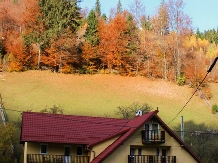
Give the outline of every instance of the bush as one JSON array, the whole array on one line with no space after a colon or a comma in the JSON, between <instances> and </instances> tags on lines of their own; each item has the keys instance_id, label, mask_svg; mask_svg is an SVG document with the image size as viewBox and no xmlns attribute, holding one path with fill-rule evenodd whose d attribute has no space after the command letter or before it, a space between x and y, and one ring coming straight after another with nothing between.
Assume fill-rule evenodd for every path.
<instances>
[{"instance_id":1,"label":"bush","mask_svg":"<svg viewBox=\"0 0 218 163\"><path fill-rule=\"evenodd\" d=\"M212 107L212 112L214 115L217 111L218 113L218 108L217 104L214 104Z\"/></svg>"},{"instance_id":2,"label":"bush","mask_svg":"<svg viewBox=\"0 0 218 163\"><path fill-rule=\"evenodd\" d=\"M180 75L177 79L176 83L180 86L186 85L185 84L186 79L184 75Z\"/></svg>"},{"instance_id":3,"label":"bush","mask_svg":"<svg viewBox=\"0 0 218 163\"><path fill-rule=\"evenodd\" d=\"M133 103L132 105L128 106L119 106L117 112L116 110L115 114L123 118L124 119L131 119L135 117L136 115L136 111L141 110L143 114L145 114L151 111L153 108L146 103L141 104L137 103Z\"/></svg>"}]
</instances>

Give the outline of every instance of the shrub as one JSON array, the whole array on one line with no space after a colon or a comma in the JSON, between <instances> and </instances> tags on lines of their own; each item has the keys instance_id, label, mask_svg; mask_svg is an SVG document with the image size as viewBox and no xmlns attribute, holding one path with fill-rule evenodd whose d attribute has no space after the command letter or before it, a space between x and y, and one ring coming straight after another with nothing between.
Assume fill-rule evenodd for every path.
<instances>
[{"instance_id":1,"label":"shrub","mask_svg":"<svg viewBox=\"0 0 218 163\"><path fill-rule=\"evenodd\" d=\"M145 114L151 111L153 108L146 103L141 104L137 103L133 103L132 105L128 106L119 106L117 111L115 111L115 114L123 118L124 119L131 119L135 117L136 115L136 111L141 110L143 114Z\"/></svg>"},{"instance_id":2,"label":"shrub","mask_svg":"<svg viewBox=\"0 0 218 163\"><path fill-rule=\"evenodd\" d=\"M186 79L184 75L180 75L177 79L176 83L180 86L186 85L185 84Z\"/></svg>"},{"instance_id":3,"label":"shrub","mask_svg":"<svg viewBox=\"0 0 218 163\"><path fill-rule=\"evenodd\" d=\"M212 107L212 112L214 115L217 111L218 113L218 105L216 104L215 103Z\"/></svg>"}]
</instances>

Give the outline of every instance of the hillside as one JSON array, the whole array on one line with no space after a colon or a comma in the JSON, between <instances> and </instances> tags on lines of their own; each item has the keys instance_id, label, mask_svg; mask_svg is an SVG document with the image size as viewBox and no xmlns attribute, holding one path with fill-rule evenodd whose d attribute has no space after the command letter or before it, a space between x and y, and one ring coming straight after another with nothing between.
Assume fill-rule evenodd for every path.
<instances>
[{"instance_id":1,"label":"hillside","mask_svg":"<svg viewBox=\"0 0 218 163\"><path fill-rule=\"evenodd\" d=\"M159 108L159 116L167 123L172 120L185 104L191 96L192 90L187 86L182 87L170 82L166 82L162 80L153 80L142 77L126 77L111 75L70 75L54 73L47 71L26 71L28 72L16 73L12 73L0 74L0 92L2 96L5 108L8 109L7 111L9 118L20 117L21 112L11 111L9 110L27 111L25 110L39 111L47 107L51 107L55 105L60 106L64 109L64 114L86 115L99 116L115 116L115 111L118 106L128 106L134 102L143 103L147 103L153 107L154 109ZM178 117L169 125L174 126L179 125L182 114L185 121L193 121L197 124L203 123L209 126L213 126L218 123L218 118L212 114L210 109L204 101L195 96L194 96L190 102ZM212 90L214 95L210 102L213 104L218 101L218 88L217 84L212 84Z\"/></svg>"}]
</instances>

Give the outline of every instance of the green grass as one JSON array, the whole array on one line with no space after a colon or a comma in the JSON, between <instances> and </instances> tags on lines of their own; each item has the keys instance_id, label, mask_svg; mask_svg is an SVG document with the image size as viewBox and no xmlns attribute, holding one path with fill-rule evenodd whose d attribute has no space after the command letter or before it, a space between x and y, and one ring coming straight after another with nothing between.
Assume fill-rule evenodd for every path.
<instances>
[{"instance_id":1,"label":"green grass","mask_svg":"<svg viewBox=\"0 0 218 163\"><path fill-rule=\"evenodd\" d=\"M112 75L69 75L53 73L46 71L26 71L28 72L16 73L8 73L1 75L0 73L0 92L2 96L4 104L10 119L20 117L20 112L10 111L11 109L21 111L25 111L30 110L35 111L39 111L47 107L51 107L55 105L60 106L64 109L64 114L99 116L109 115L107 116L115 117L115 112L118 106L126 106L130 105L134 102L143 103L147 103L155 109L158 107L159 111L159 116L167 123L173 119L182 108L191 96L192 90L186 86L178 86L173 83L160 80L152 80L141 77L124 77ZM180 118L183 114L185 121L193 121L197 124L203 123L208 126L215 127L218 121L216 115L212 114L210 109L203 100L195 96L194 96L190 102L171 124L168 125L175 126L180 124ZM211 100L211 104L218 103L218 88L217 84L212 84L212 90L215 94Z\"/></svg>"}]
</instances>

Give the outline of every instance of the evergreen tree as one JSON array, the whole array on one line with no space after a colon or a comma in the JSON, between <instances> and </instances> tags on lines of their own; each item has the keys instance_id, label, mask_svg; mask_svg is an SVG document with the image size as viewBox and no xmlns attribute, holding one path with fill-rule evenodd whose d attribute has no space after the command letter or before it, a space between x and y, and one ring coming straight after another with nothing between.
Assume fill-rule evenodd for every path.
<instances>
[{"instance_id":1,"label":"evergreen tree","mask_svg":"<svg viewBox=\"0 0 218 163\"><path fill-rule=\"evenodd\" d=\"M101 9L100 0L96 0L95 7L95 12L98 18L99 17L101 16Z\"/></svg>"},{"instance_id":2,"label":"evergreen tree","mask_svg":"<svg viewBox=\"0 0 218 163\"><path fill-rule=\"evenodd\" d=\"M41 0L39 3L42 14L41 21L42 21L46 31L45 33L49 38L58 36L60 34L65 32L65 30L69 29L73 33L79 25L78 23L79 15L79 11L80 9L77 4L77 1L75 0L70 1L66 0Z\"/></svg>"},{"instance_id":3,"label":"evergreen tree","mask_svg":"<svg viewBox=\"0 0 218 163\"><path fill-rule=\"evenodd\" d=\"M123 10L122 9L122 5L120 0L118 0L117 9L117 13L121 13Z\"/></svg>"},{"instance_id":4,"label":"evergreen tree","mask_svg":"<svg viewBox=\"0 0 218 163\"><path fill-rule=\"evenodd\" d=\"M197 28L196 35L197 38L201 38L203 40L205 38L202 32L200 32L199 28Z\"/></svg>"},{"instance_id":5,"label":"evergreen tree","mask_svg":"<svg viewBox=\"0 0 218 163\"><path fill-rule=\"evenodd\" d=\"M128 44L126 48L127 48L127 54L132 55L136 53L138 40L137 32L137 28L135 23L134 22L133 16L130 13L127 18L127 25L126 36L130 38L129 39Z\"/></svg>"},{"instance_id":6,"label":"evergreen tree","mask_svg":"<svg viewBox=\"0 0 218 163\"><path fill-rule=\"evenodd\" d=\"M103 14L102 17L103 20L106 21L107 21L107 17L106 14Z\"/></svg>"},{"instance_id":7,"label":"evergreen tree","mask_svg":"<svg viewBox=\"0 0 218 163\"><path fill-rule=\"evenodd\" d=\"M76 0L70 0L72 1L64 0L40 0L39 2L39 6L41 14L38 18L38 20L37 25L38 23L39 28L33 31L24 37L25 41L29 45L32 43L39 43L41 47L45 47L51 40L51 39L55 40L56 39L63 33L67 30L72 32L73 34L79 25L78 21L80 18L79 13L80 9L78 6L78 1Z\"/></svg>"},{"instance_id":8,"label":"evergreen tree","mask_svg":"<svg viewBox=\"0 0 218 163\"><path fill-rule=\"evenodd\" d=\"M90 44L94 46L98 44L99 40L97 28L98 28L98 19L96 15L94 10L91 10L88 16L87 20L88 26L86 30L85 37L86 40L89 41Z\"/></svg>"},{"instance_id":9,"label":"evergreen tree","mask_svg":"<svg viewBox=\"0 0 218 163\"><path fill-rule=\"evenodd\" d=\"M66 33L74 33L78 26L79 26L80 14L80 9L78 6L78 0L39 0L38 5L39 3L39 8L40 14L37 18L37 23L32 26L28 28L36 29L26 35L24 35L24 39L27 46L29 46L33 43L38 44L39 48L38 61L38 68L40 68L41 56L42 52L45 47L47 47L53 42Z\"/></svg>"}]
</instances>

